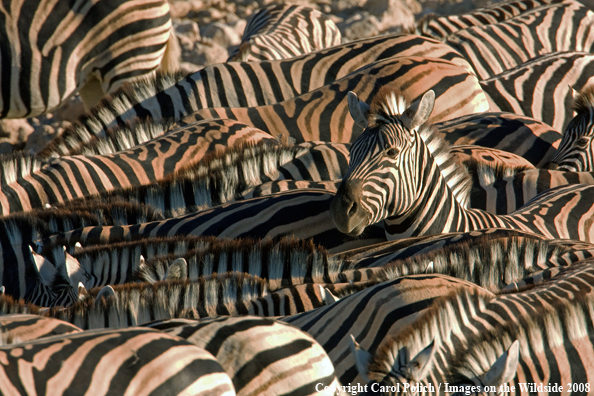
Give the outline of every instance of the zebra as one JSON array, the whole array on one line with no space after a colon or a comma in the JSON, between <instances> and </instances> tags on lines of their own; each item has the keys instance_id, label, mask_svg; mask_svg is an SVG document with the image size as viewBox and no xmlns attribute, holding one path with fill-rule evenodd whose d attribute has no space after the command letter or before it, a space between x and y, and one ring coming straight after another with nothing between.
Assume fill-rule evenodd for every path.
<instances>
[{"instance_id":1,"label":"zebra","mask_svg":"<svg viewBox=\"0 0 594 396\"><path fill-rule=\"evenodd\" d=\"M255 62L235 62L212 65L185 77L181 73L159 75L154 78L140 78L138 82L127 84L111 96L110 101L106 101L65 131L49 145L53 148L40 151L39 155L45 158L55 153L67 152L70 148L82 146L94 136L104 136L107 130L141 119L150 119L153 123L176 122L185 116L203 108L216 107L252 107L269 105L290 99L329 84L357 70L364 65L398 56L403 57L413 56L432 57L451 61L469 73L475 72L465 59L450 47L435 40L414 35L391 35L363 39L287 60ZM286 76L283 70L295 70Z\"/></svg>"},{"instance_id":2,"label":"zebra","mask_svg":"<svg viewBox=\"0 0 594 396\"><path fill-rule=\"evenodd\" d=\"M146 328L115 329L88 331L46 338L36 341L0 347L3 358L0 364L0 391L5 395L15 396L28 393L30 389L45 394L59 395L74 394L103 394L118 395L139 394L154 395L190 393L194 395L217 395L234 396L235 392L230 378L212 354L195 345L160 331Z\"/></svg>"},{"instance_id":3,"label":"zebra","mask_svg":"<svg viewBox=\"0 0 594 396\"><path fill-rule=\"evenodd\" d=\"M269 194L265 189L265 182L283 180L332 181L341 178L348 167L348 145L322 142L306 142L298 145L272 144L267 140L262 144L239 144L209 155L199 162L185 166L153 184L114 190L98 195L97 199L118 199L151 206L158 210L167 218L183 215L237 200ZM328 183L316 187L331 189L334 184ZM282 191L296 188L288 184ZM81 202L80 198L68 202L75 203Z\"/></svg>"},{"instance_id":4,"label":"zebra","mask_svg":"<svg viewBox=\"0 0 594 396\"><path fill-rule=\"evenodd\" d=\"M0 317L0 333L1 341L0 345L4 346L12 344L16 344L35 340L43 338L81 332L81 329L69 323L55 319L43 317L38 315L28 314L9 314Z\"/></svg>"},{"instance_id":5,"label":"zebra","mask_svg":"<svg viewBox=\"0 0 594 396\"><path fill-rule=\"evenodd\" d=\"M228 120L213 120L172 131L138 146L112 154L88 156L76 155L56 158L39 169L31 168L35 172L28 174L6 175L5 179L14 182L0 186L0 203L3 214L29 210L72 200L76 198L88 197L117 188L151 184L182 168L199 162L205 155L221 146L240 144L263 140L277 141L269 135L243 124Z\"/></svg>"},{"instance_id":6,"label":"zebra","mask_svg":"<svg viewBox=\"0 0 594 396\"><path fill-rule=\"evenodd\" d=\"M184 339L211 353L221 364L232 379L237 395L268 395L291 394L316 395L321 388L333 394L343 394L336 379L332 362L325 351L312 336L286 323L266 318L246 316L239 318L224 317L198 321L197 323L168 328L164 332Z\"/></svg>"},{"instance_id":7,"label":"zebra","mask_svg":"<svg viewBox=\"0 0 594 396\"><path fill-rule=\"evenodd\" d=\"M491 111L503 111L521 114L538 119L559 131L564 130L573 117L571 107L573 99L573 93L571 87L583 87L594 82L594 56L586 52L561 52L543 55L532 59L514 68L491 77L481 80L480 84L488 99ZM548 100L555 96L555 101ZM577 128L574 124L572 129Z\"/></svg>"},{"instance_id":8,"label":"zebra","mask_svg":"<svg viewBox=\"0 0 594 396\"><path fill-rule=\"evenodd\" d=\"M524 395L529 393L518 383L535 382L586 382L591 351L586 347L594 329L590 312L592 305L592 264L584 266L588 269L573 274L521 292L492 297L464 291L455 291L438 302L408 327L384 342L373 357L353 340L352 348L363 378L376 382L375 387L382 394L401 394L402 392L381 391L381 386L396 386L413 381L420 386L418 394L447 394L452 391L436 389L437 385L446 383L465 389L473 384L477 393L494 392L504 383L513 386ZM570 377L560 377L561 373L571 373ZM575 347L580 348L579 357Z\"/></svg>"},{"instance_id":9,"label":"zebra","mask_svg":"<svg viewBox=\"0 0 594 396\"><path fill-rule=\"evenodd\" d=\"M594 20L594 13L581 3L573 0L566 0L558 3L546 5L524 12L512 18L497 23L463 29L448 38L445 42L465 57L473 67L479 79L484 80L501 74L535 58L552 53L572 51L590 53L594 44L593 38L594 34L592 27ZM551 35L549 29L552 24L556 26L563 26L563 30Z\"/></svg>"},{"instance_id":10,"label":"zebra","mask_svg":"<svg viewBox=\"0 0 594 396\"><path fill-rule=\"evenodd\" d=\"M302 241L291 238L282 238L278 240L264 240L242 239L231 240L208 237L197 237L180 236L169 238L149 238L113 244L91 246L74 252L72 261L69 265L69 275L73 283L81 282L87 289L107 285L122 284L132 282L156 282L168 278L170 267L177 261L182 260L187 269L186 274L182 279L196 279L218 273L231 271L248 273L259 276L267 281L269 290L273 291L283 287L305 283L332 283L334 274L341 271L340 267L333 267L334 263L328 261L328 253L322 247L316 246L310 241Z\"/></svg>"},{"instance_id":11,"label":"zebra","mask_svg":"<svg viewBox=\"0 0 594 396\"><path fill-rule=\"evenodd\" d=\"M448 175L440 168L448 161L439 154L444 148L441 140L436 138L431 125L425 123L432 109L433 93L429 92L409 109L402 97L389 90L383 100L371 105L373 112L369 117L370 123L358 140L351 146L351 160L349 170L330 206L330 214L338 230L353 236L360 234L368 225L383 221L387 239L391 240L399 238L493 227L514 228L541 234L548 238L566 238L592 242L591 225L585 219L591 217L594 187L590 185L574 185L558 187L541 194L522 208L508 215L494 215L480 210L467 208L466 194L469 179L460 181L459 174ZM358 100L354 94L350 94L353 117L366 124L366 119L360 116L371 107ZM541 211L544 204L548 209L545 216ZM555 216L565 219L552 221Z\"/></svg>"},{"instance_id":12,"label":"zebra","mask_svg":"<svg viewBox=\"0 0 594 396\"><path fill-rule=\"evenodd\" d=\"M78 91L87 110L97 104L103 95L114 91L126 81L153 73L159 66L166 70L176 68L179 48L172 29L168 2L163 0L148 3L136 0L128 0L124 2L98 1L84 1L74 4L43 0L31 6L22 0L12 0L4 12L4 17L0 28L2 48L2 85L0 118L22 118L36 116L53 110Z\"/></svg>"},{"instance_id":13,"label":"zebra","mask_svg":"<svg viewBox=\"0 0 594 396\"><path fill-rule=\"evenodd\" d=\"M473 27L495 24L508 20L521 14L553 4L565 3L565 0L517 0L515 1L507 1L493 4L486 7L477 8L467 13L456 15L447 15L437 16L434 14L428 14L421 18L416 24L416 33L425 36L431 37L441 41L445 41L459 31Z\"/></svg>"},{"instance_id":14,"label":"zebra","mask_svg":"<svg viewBox=\"0 0 594 396\"><path fill-rule=\"evenodd\" d=\"M70 230L86 225L111 223L103 220L108 217L103 209L110 209L109 204L98 208L97 212L93 213L91 205L86 208L69 210L63 209L45 209L40 212L0 217L0 265L1 285L5 287L4 292L16 298L24 298L28 301L44 306L61 305L67 305L76 300L78 283L71 284L65 272L66 268L55 268L56 260L63 261L65 256L61 245L45 245L45 253L51 263L42 268L37 255L38 246L33 243L43 235L49 236L60 231ZM146 220L145 213L141 212L139 217L132 219L134 224L139 220ZM123 224L128 223L117 221L110 224ZM118 215L127 218L125 212ZM123 205L124 209L131 205Z\"/></svg>"},{"instance_id":15,"label":"zebra","mask_svg":"<svg viewBox=\"0 0 594 396\"><path fill-rule=\"evenodd\" d=\"M186 277L191 280L210 275L214 272L221 273L231 271L248 273L266 280L268 286L268 290L273 291L286 287L300 285L304 283L332 283L335 277L342 269L339 264L328 260L328 253L322 247L316 246L310 241L303 241L290 238L284 238L279 241L243 239L235 240L218 240L207 247L187 251L182 255L175 253L165 256L158 256L140 263L136 276L136 281L152 283L166 278L172 265L180 260L184 262L187 269Z\"/></svg>"},{"instance_id":16,"label":"zebra","mask_svg":"<svg viewBox=\"0 0 594 396\"><path fill-rule=\"evenodd\" d=\"M557 267L568 267L582 260L590 258L594 255L594 245L570 240L546 240L530 234L510 235L493 230L487 233L481 233L477 236L457 235L441 239L439 246L425 252L412 252L417 246L413 245L399 249L383 249L384 252L341 263L342 271L334 277L334 282L349 282L384 281L394 279L400 276L428 273L443 274L470 281L492 292L497 292L505 288L510 284L532 276L535 272Z\"/></svg>"},{"instance_id":17,"label":"zebra","mask_svg":"<svg viewBox=\"0 0 594 396\"><path fill-rule=\"evenodd\" d=\"M219 315L232 316L254 315L263 316L286 316L309 311L334 302L334 293L349 284L326 284L312 283L282 288L273 292L269 290L267 281L251 274L236 272L229 272L191 280L172 277L166 280L153 283L131 283L106 286L89 290L82 289L78 301L68 307L53 307L45 312L44 315L71 323L84 330L108 327L117 328L141 325L149 322L174 318L193 318L214 317ZM7 304L7 312L20 311L12 308ZM365 287L365 283L358 285L359 289Z\"/></svg>"},{"instance_id":18,"label":"zebra","mask_svg":"<svg viewBox=\"0 0 594 396\"><path fill-rule=\"evenodd\" d=\"M499 112L490 112L469 115L434 124L440 137L449 144L453 146L468 145L476 145L503 150L523 157L536 167L541 168L548 164L556 153L560 141L562 137L561 133L543 122L524 116L511 113ZM574 130L568 126L567 131Z\"/></svg>"},{"instance_id":19,"label":"zebra","mask_svg":"<svg viewBox=\"0 0 594 396\"><path fill-rule=\"evenodd\" d=\"M594 147L592 143L592 139L594 127L594 84L588 84L578 93L574 92L574 96L573 109L577 114L571 121L564 133L557 152L548 165L547 168L575 172L594 171Z\"/></svg>"},{"instance_id":20,"label":"zebra","mask_svg":"<svg viewBox=\"0 0 594 396\"><path fill-rule=\"evenodd\" d=\"M224 238L273 238L292 235L301 239L312 239L315 244L322 246L332 253L381 242L386 240L384 228L379 224L368 227L364 235L354 238L345 235L337 229L329 215L330 202L334 196L333 191L311 189L290 191L244 201L228 203L216 207L166 220L126 226L93 226L31 240L43 246L67 245L72 247L77 241L85 246L95 244L111 243L148 237L168 237L177 235L214 236Z\"/></svg>"},{"instance_id":21,"label":"zebra","mask_svg":"<svg viewBox=\"0 0 594 396\"><path fill-rule=\"evenodd\" d=\"M436 298L447 294L453 289L461 288L479 291L488 295L492 294L470 282L443 275L425 274L421 275L406 276L372 286L338 300L330 305L315 310L284 318L282 320L307 332L325 349L334 364L337 377L342 384L356 384L357 371L354 358L349 351L350 334L354 335L363 347L373 350L388 336L397 332L417 317L419 313L431 306Z\"/></svg>"},{"instance_id":22,"label":"zebra","mask_svg":"<svg viewBox=\"0 0 594 396\"><path fill-rule=\"evenodd\" d=\"M437 58L419 57L397 57L372 63L332 83L282 102L263 106L251 107L211 107L195 111L181 120L181 125L202 120L221 118L235 119L276 136L290 137L298 143L317 140L345 143L353 141L361 132L360 126L347 117L347 108L346 95L349 90L355 91L365 100L372 99L381 87L388 84L400 88L411 99L419 97L428 89L434 89L437 93L436 108L431 119L433 123L457 117L489 110L489 105L476 77L452 62ZM409 84L412 79L416 84Z\"/></svg>"},{"instance_id":23,"label":"zebra","mask_svg":"<svg viewBox=\"0 0 594 396\"><path fill-rule=\"evenodd\" d=\"M285 59L294 57L341 44L342 37L339 29L331 19L319 11L307 6L273 3L259 9L251 16L247 23L239 46L232 51L227 61L240 61L244 62Z\"/></svg>"},{"instance_id":24,"label":"zebra","mask_svg":"<svg viewBox=\"0 0 594 396\"><path fill-rule=\"evenodd\" d=\"M490 167L483 164L476 164L468 163L470 172L473 176L473 184L469 199L469 207L480 209L496 214L507 214L516 211L538 195L554 187L572 184L594 184L594 172L567 172L543 169L528 169L524 170L510 169L505 166Z\"/></svg>"}]
</instances>

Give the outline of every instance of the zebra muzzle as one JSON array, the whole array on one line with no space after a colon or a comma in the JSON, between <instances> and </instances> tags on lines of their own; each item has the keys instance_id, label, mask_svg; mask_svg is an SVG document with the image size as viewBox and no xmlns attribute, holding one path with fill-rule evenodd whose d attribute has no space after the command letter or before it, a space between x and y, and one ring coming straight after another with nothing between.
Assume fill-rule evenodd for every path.
<instances>
[{"instance_id":1,"label":"zebra muzzle","mask_svg":"<svg viewBox=\"0 0 594 396\"><path fill-rule=\"evenodd\" d=\"M341 184L335 196L330 205L330 215L339 231L354 236L360 235L367 225L368 217L360 202L360 198L362 194L362 181L358 180L344 180Z\"/></svg>"}]
</instances>

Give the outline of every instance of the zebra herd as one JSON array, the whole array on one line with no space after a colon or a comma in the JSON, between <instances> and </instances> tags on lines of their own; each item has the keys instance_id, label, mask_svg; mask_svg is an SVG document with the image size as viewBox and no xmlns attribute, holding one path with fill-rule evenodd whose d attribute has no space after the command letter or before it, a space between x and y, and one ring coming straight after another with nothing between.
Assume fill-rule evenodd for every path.
<instances>
[{"instance_id":1,"label":"zebra herd","mask_svg":"<svg viewBox=\"0 0 594 396\"><path fill-rule=\"evenodd\" d=\"M420 19L414 32L372 37L341 44L340 32L330 18L306 6L271 4L252 15L239 46L226 63L211 65L186 76L174 71L176 47L167 1L93 1L65 2L12 0L2 11L1 118L47 113L78 90L89 111L38 153L15 152L0 157L0 394L244 395L308 394L594 394L594 145L594 13L576 0L510 0L461 15Z\"/></svg>"}]
</instances>

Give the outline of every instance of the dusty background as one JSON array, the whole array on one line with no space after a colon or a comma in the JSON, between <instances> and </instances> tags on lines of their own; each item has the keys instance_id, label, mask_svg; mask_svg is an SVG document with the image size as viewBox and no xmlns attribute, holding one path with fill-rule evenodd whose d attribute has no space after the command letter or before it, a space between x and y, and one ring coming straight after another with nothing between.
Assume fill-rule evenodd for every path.
<instances>
[{"instance_id":1,"label":"dusty background","mask_svg":"<svg viewBox=\"0 0 594 396\"><path fill-rule=\"evenodd\" d=\"M180 64L183 71L189 73L198 70L207 65L226 61L228 54L240 41L246 23L252 13L261 6L271 3L271 0L246 0L234 1L212 0L169 0L176 35L182 50ZM412 26L416 20L429 13L441 15L459 14L497 2L487 0L296 0L287 1L287 3L307 5L318 9L332 18L342 33L343 42L376 35L398 33ZM50 140L62 131L83 112L82 104L77 96L53 113L38 117L25 119L0 120L0 154L17 150L38 151ZM582 2L594 10L594 0L583 0Z\"/></svg>"}]
</instances>

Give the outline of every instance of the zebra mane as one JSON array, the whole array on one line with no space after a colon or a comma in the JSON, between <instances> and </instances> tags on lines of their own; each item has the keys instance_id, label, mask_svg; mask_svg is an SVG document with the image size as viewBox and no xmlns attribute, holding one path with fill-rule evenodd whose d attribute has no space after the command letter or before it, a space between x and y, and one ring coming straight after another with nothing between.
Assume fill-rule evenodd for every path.
<instances>
[{"instance_id":1,"label":"zebra mane","mask_svg":"<svg viewBox=\"0 0 594 396\"><path fill-rule=\"evenodd\" d=\"M518 281L530 275L533 271L556 265L568 265L564 259L564 255L572 256L573 250L566 246L559 245L551 241L537 239L524 236L494 237L489 234L485 234L476 238L446 245L445 247L422 254L390 262L375 274L375 278L380 281L385 281L395 279L401 276L421 274L426 273L429 263L433 262L433 269L429 272L447 275L471 282L492 292L497 292L510 283Z\"/></svg>"},{"instance_id":2,"label":"zebra mane","mask_svg":"<svg viewBox=\"0 0 594 396\"><path fill-rule=\"evenodd\" d=\"M594 84L589 84L584 87L574 99L573 105L572 107L575 112L579 114L589 114L594 112Z\"/></svg>"},{"instance_id":3,"label":"zebra mane","mask_svg":"<svg viewBox=\"0 0 594 396\"><path fill-rule=\"evenodd\" d=\"M428 148L434 159L437 166L444 178L446 183L461 206L465 208L469 208L469 202L472 185L472 179L464 167L459 165L449 153L451 145L442 139L437 129L431 123L425 123L419 127L417 132ZM402 116L409 106L404 96L390 84L381 88L370 104L369 117L370 125L379 122L386 123L390 123L393 118Z\"/></svg>"},{"instance_id":4,"label":"zebra mane","mask_svg":"<svg viewBox=\"0 0 594 396\"><path fill-rule=\"evenodd\" d=\"M207 246L189 250L182 254L176 252L161 256L157 256L145 262L135 274L138 281L151 283L165 279L168 270L173 261L180 257L186 259L188 266L188 276L209 276L209 271L219 271L223 268L248 272L265 279L269 290L274 291L284 287L306 283L331 283L340 270L335 261L329 261L327 251L320 246L316 246L311 240L303 241L290 237L285 237L278 241L273 239L255 240L250 238L234 240L224 239L217 239Z\"/></svg>"},{"instance_id":5,"label":"zebra mane","mask_svg":"<svg viewBox=\"0 0 594 396\"><path fill-rule=\"evenodd\" d=\"M476 311L484 311L486 306L494 296L491 293L487 294L478 288L468 292L468 287L461 286L437 300L428 308L413 322L391 337L387 338L379 347L371 359L368 366L368 375L371 380L380 381L394 370L398 370L399 365L408 363L403 358L408 352L410 360L426 347L433 341L438 349L448 338L453 331L460 331L458 318L462 321L469 316L474 315Z\"/></svg>"},{"instance_id":6,"label":"zebra mane","mask_svg":"<svg viewBox=\"0 0 594 396\"><path fill-rule=\"evenodd\" d=\"M526 357L541 353L546 349L562 346L564 342L578 340L591 337L594 332L594 297L590 294L576 295L571 301L559 299L547 300L547 305L539 307L528 316L519 315L512 321L496 324L494 328L469 338L467 343L473 347L463 351L459 350L451 359L448 366L454 375L464 378L480 377L515 340L519 340L520 356Z\"/></svg>"},{"instance_id":7,"label":"zebra mane","mask_svg":"<svg viewBox=\"0 0 594 396\"><path fill-rule=\"evenodd\" d=\"M18 180L39 171L47 162L38 158L35 154L21 151L17 151L0 155L0 186L5 185L9 185L16 182Z\"/></svg>"},{"instance_id":8,"label":"zebra mane","mask_svg":"<svg viewBox=\"0 0 594 396\"><path fill-rule=\"evenodd\" d=\"M19 314L27 314L44 315L47 309L42 308L30 303L25 302L23 299L16 299L8 295L4 294L0 294L0 315Z\"/></svg>"},{"instance_id":9,"label":"zebra mane","mask_svg":"<svg viewBox=\"0 0 594 396\"><path fill-rule=\"evenodd\" d=\"M96 136L94 131L99 131L99 137L105 133L105 126L113 124L115 120L113 114L123 114L137 104L172 86L184 77L183 72L179 71L174 73L157 72L155 75L138 77L135 81L125 83L112 94L101 100L98 105L82 116L75 123L47 145L38 154L43 158L54 156L68 155L71 150L78 150L82 146L89 142Z\"/></svg>"},{"instance_id":10,"label":"zebra mane","mask_svg":"<svg viewBox=\"0 0 594 396\"><path fill-rule=\"evenodd\" d=\"M143 120L133 125L128 125L109 129L104 137L94 136L86 143L70 150L68 155L102 155L111 154L129 149L149 141L157 137L164 135L175 123L172 121L166 121L159 123L155 123L149 120Z\"/></svg>"},{"instance_id":11,"label":"zebra mane","mask_svg":"<svg viewBox=\"0 0 594 396\"><path fill-rule=\"evenodd\" d=\"M224 151L207 154L201 161L185 166L150 185L138 186L114 190L101 194L102 199L109 197L113 199L117 197L127 201L138 202L153 206L158 211L168 218L185 214L218 205L233 200L246 189L256 186L279 177L279 167L305 152L304 148L298 146L272 145L261 142L259 143L246 143L228 148ZM186 202L186 197L193 196L193 203Z\"/></svg>"},{"instance_id":12,"label":"zebra mane","mask_svg":"<svg viewBox=\"0 0 594 396\"><path fill-rule=\"evenodd\" d=\"M470 174L472 179L478 180L479 185L484 186L492 185L494 183L498 180L514 176L517 174L526 170L533 169L526 166L515 166L511 167L499 162L495 162L494 164L485 163L474 158L469 158L464 164L467 173Z\"/></svg>"},{"instance_id":13,"label":"zebra mane","mask_svg":"<svg viewBox=\"0 0 594 396\"><path fill-rule=\"evenodd\" d=\"M115 298L94 299L103 288L97 287L89 290L87 298L78 301L68 308L51 308L47 316L64 320L84 329L95 328L128 326L130 318L137 322L132 324L137 325L155 320L181 317L184 312L195 308L201 317L220 315L237 315L243 301L250 301L268 294L266 283L259 277L243 273L232 273L218 274L214 273L211 277L202 277L197 280L171 280L157 282L153 284L143 283L130 283L111 286L115 293ZM106 318L110 319L106 326Z\"/></svg>"}]
</instances>

